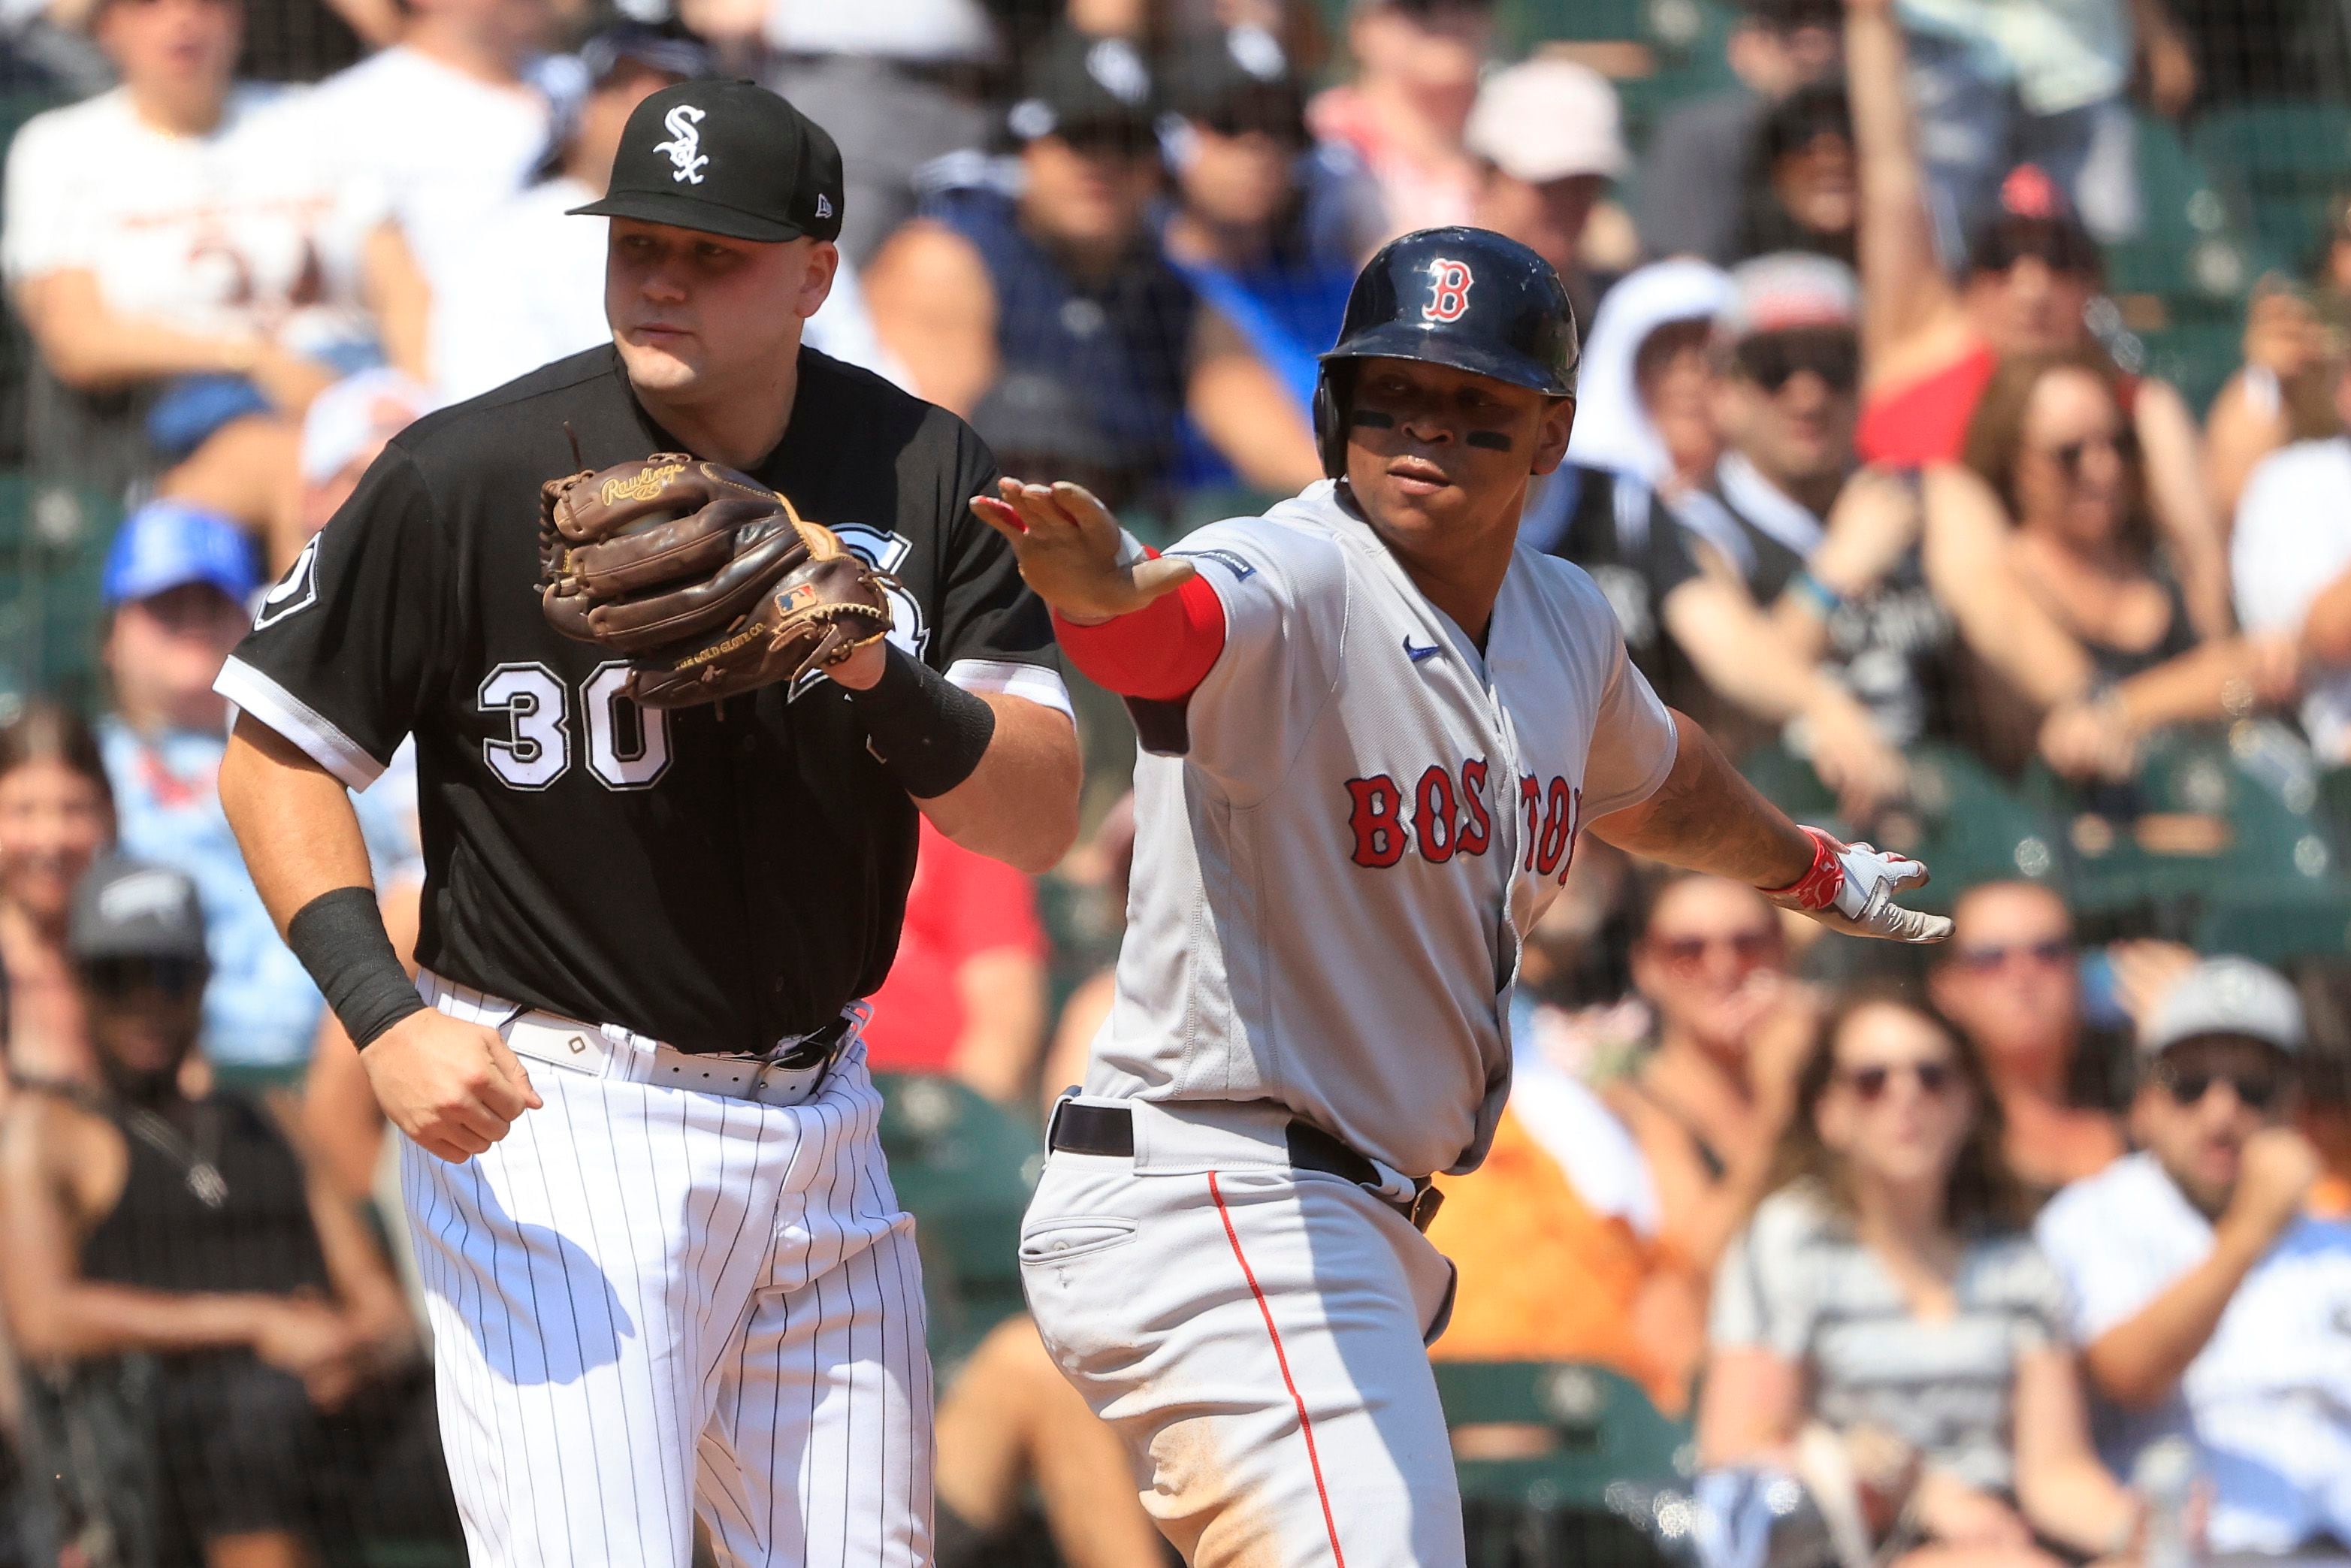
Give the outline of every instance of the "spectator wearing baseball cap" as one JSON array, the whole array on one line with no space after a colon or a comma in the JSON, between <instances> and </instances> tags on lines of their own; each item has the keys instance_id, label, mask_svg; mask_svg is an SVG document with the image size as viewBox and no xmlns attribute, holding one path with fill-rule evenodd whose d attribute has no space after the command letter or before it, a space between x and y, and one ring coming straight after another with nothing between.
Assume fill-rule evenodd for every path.
<instances>
[{"instance_id":1,"label":"spectator wearing baseball cap","mask_svg":"<svg viewBox=\"0 0 2351 1568\"><path fill-rule=\"evenodd\" d=\"M1907 93L1905 37L1895 17L1876 7L1855 7L1847 17L1848 84L1862 185L1876 193L1862 209L1858 252L1865 260L1864 342L1866 381L1856 438L1861 457L1875 464L1925 467L1957 461L1977 403L2001 358L2101 348L2089 327L2088 309L2103 285L2096 253L2057 179L2032 164L2019 165L1998 183L1996 215L1973 231L1965 279L1956 285L1945 270ZM2200 634L2220 635L2231 622L2223 534L2202 479L2201 440L2194 416L2175 388L2150 377L2126 377L2123 383L2126 412L2147 463L2149 510Z\"/></svg>"},{"instance_id":2,"label":"spectator wearing baseball cap","mask_svg":"<svg viewBox=\"0 0 2351 1568\"><path fill-rule=\"evenodd\" d=\"M2120 1471L2160 1437L2187 1437L2212 1492L2207 1542L2214 1552L2283 1553L2319 1541L2351 1542L2351 1224L2308 1215L2304 1201L2321 1170L2316 1150L2294 1125L2307 1033L2297 993L2275 970L2240 957L2213 957L2189 968L2156 1007L2138 1040L2142 1081L2131 1111L2141 1150L2062 1192L2041 1215L2037 1239L2070 1284L2105 1456Z\"/></svg>"},{"instance_id":3,"label":"spectator wearing baseball cap","mask_svg":"<svg viewBox=\"0 0 2351 1568\"><path fill-rule=\"evenodd\" d=\"M1383 240L1424 228L1472 222L1478 173L1463 141L1494 36L1492 0L1353 0L1347 13L1348 54L1357 68L1354 78L1317 94L1309 108L1309 122L1317 138L1350 148L1375 180L1386 210Z\"/></svg>"},{"instance_id":4,"label":"spectator wearing baseball cap","mask_svg":"<svg viewBox=\"0 0 2351 1568\"><path fill-rule=\"evenodd\" d=\"M1616 93L1604 78L1585 65L1562 59L1538 58L1496 72L1482 84L1466 131L1466 145L1478 162L1479 176L1473 209L1475 223L1524 243L1552 264L1586 315L1593 291L1583 261L1582 246L1594 206L1628 165Z\"/></svg>"},{"instance_id":5,"label":"spectator wearing baseball cap","mask_svg":"<svg viewBox=\"0 0 2351 1568\"><path fill-rule=\"evenodd\" d=\"M125 853L172 867L193 879L204 897L215 978L205 998L204 1044L214 1061L235 1065L292 1066L307 1058L322 1003L298 962L282 944L252 883L219 803L216 779L229 727L228 705L211 689L223 664L250 626L249 603L260 585L249 540L228 518L175 501L158 499L131 514L110 549L100 581L108 616L100 654L112 706L96 724ZM362 797L362 820L373 848L386 860L403 857L399 824L382 820L380 801ZM299 586L306 555L286 580Z\"/></svg>"},{"instance_id":6,"label":"spectator wearing baseball cap","mask_svg":"<svg viewBox=\"0 0 2351 1568\"><path fill-rule=\"evenodd\" d=\"M878 254L866 279L877 326L923 396L967 416L1000 373L1037 368L1067 376L1113 442L1149 452L1155 479L1173 486L1187 408L1202 418L1212 445L1247 479L1281 489L1298 480L1290 444L1261 444L1265 430L1301 429L1272 376L1230 340L1204 333L1193 288L1165 256L1151 216L1163 170L1155 124L1163 94L1142 54L1124 38L1094 37L1065 28L1040 45L1005 124L1019 151L1019 190L1016 196L984 182L944 188Z\"/></svg>"},{"instance_id":7,"label":"spectator wearing baseball cap","mask_svg":"<svg viewBox=\"0 0 2351 1568\"><path fill-rule=\"evenodd\" d=\"M1728 90L1680 105L1663 118L1649 138L1644 158L1637 225L1645 252L1652 257L1691 256L1718 259L1732 256L1746 203L1747 160L1764 118L1773 106L1802 87L1831 78L1840 64L1842 9L1839 0L1746 0L1726 44L1726 59L1739 81Z\"/></svg>"}]
</instances>

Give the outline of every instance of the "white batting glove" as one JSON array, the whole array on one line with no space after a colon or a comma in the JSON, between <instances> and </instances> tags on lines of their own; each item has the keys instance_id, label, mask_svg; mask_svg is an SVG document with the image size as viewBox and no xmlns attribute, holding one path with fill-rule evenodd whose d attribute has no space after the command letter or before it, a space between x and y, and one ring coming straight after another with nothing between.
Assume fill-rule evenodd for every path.
<instances>
[{"instance_id":1,"label":"white batting glove","mask_svg":"<svg viewBox=\"0 0 2351 1568\"><path fill-rule=\"evenodd\" d=\"M1938 942L1950 936L1952 921L1897 904L1896 894L1928 880L1928 867L1914 859L1877 851L1865 842L1846 845L1820 829L1806 826L1802 830L1815 842L1814 862L1803 877L1783 888L1761 890L1776 904L1800 911L1834 929L1855 935L1917 944Z\"/></svg>"}]
</instances>

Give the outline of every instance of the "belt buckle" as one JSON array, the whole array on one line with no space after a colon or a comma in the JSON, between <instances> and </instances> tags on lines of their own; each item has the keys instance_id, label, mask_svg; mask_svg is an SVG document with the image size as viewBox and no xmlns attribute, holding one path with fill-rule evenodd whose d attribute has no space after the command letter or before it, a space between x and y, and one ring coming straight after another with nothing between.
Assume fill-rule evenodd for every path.
<instances>
[{"instance_id":1,"label":"belt buckle","mask_svg":"<svg viewBox=\"0 0 2351 1568\"><path fill-rule=\"evenodd\" d=\"M1443 1204L1444 1195L1432 1182L1419 1187L1412 1197L1403 1207L1404 1216L1416 1231L1426 1233Z\"/></svg>"}]
</instances>

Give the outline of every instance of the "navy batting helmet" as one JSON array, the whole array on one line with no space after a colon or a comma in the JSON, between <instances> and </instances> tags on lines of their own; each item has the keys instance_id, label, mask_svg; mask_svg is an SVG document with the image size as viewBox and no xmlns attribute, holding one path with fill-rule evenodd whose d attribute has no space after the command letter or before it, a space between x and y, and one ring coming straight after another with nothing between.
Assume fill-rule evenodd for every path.
<instances>
[{"instance_id":1,"label":"navy batting helmet","mask_svg":"<svg viewBox=\"0 0 2351 1568\"><path fill-rule=\"evenodd\" d=\"M1566 291L1555 269L1532 249L1496 233L1463 225L1418 230L1388 243L1367 262L1353 286L1335 347L1323 355L1315 402L1316 433L1327 476L1343 473L1346 427L1344 371L1353 361L1391 357L1437 363L1561 397L1573 397L1579 350L1578 331Z\"/></svg>"}]
</instances>

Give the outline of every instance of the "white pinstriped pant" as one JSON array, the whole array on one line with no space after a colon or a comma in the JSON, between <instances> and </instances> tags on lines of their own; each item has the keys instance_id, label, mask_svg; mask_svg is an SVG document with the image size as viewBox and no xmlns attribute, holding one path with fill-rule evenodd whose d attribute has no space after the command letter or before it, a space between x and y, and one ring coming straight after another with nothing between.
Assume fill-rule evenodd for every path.
<instances>
[{"instance_id":1,"label":"white pinstriped pant","mask_svg":"<svg viewBox=\"0 0 2351 1568\"><path fill-rule=\"evenodd\" d=\"M528 1062L544 1103L484 1155L453 1166L402 1140L403 1188L434 1336L440 1428L473 1563L479 1568L687 1565L698 1511L723 1563L802 1568L915 1568L930 1559L933 1397L913 1220L899 1209L876 1134L882 1103L854 1040L813 1100L784 1108ZM496 1025L506 1013L443 993L442 1010Z\"/></svg>"}]
</instances>

